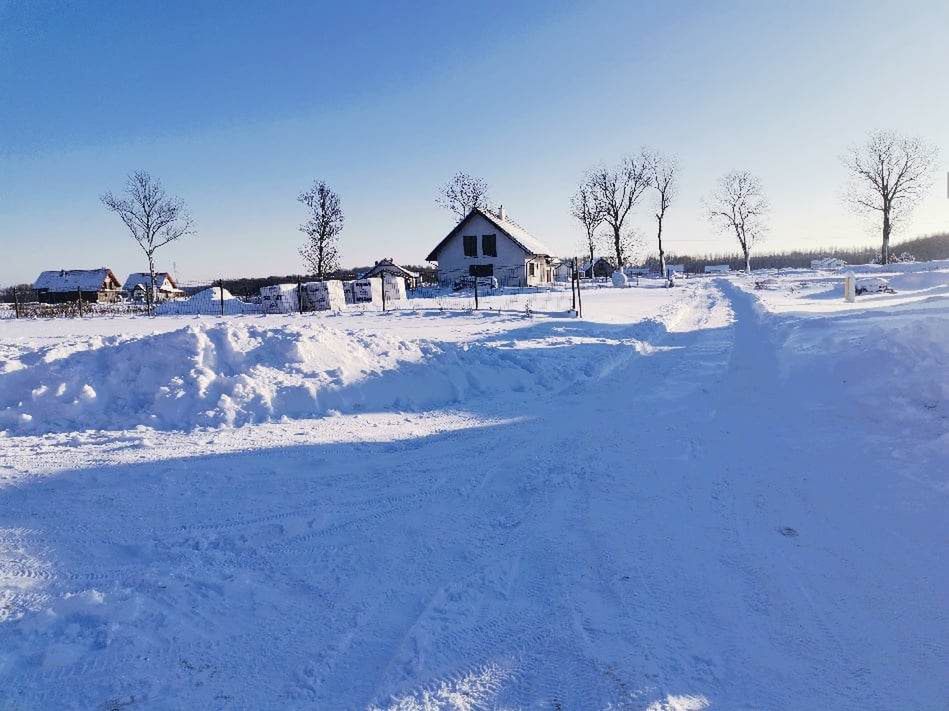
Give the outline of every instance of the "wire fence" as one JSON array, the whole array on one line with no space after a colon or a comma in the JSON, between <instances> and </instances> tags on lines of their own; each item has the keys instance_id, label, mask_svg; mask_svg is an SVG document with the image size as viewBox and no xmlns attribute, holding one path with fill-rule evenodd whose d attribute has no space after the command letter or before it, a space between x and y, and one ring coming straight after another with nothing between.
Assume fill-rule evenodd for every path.
<instances>
[{"instance_id":1,"label":"wire fence","mask_svg":"<svg viewBox=\"0 0 949 711\"><path fill-rule=\"evenodd\" d=\"M473 275L469 272L439 273L439 283L406 288L401 279L377 278L361 292L355 285L372 280L356 280L343 282L345 297L335 301L314 303L304 282L267 286L267 294L281 294L278 299L257 294L234 294L228 288L228 281L179 284L185 295L177 298L163 298L160 294L154 304L133 300L123 293L102 294L82 292L48 295L26 290L8 289L5 296L12 301L0 304L0 319L25 318L83 318L109 316L158 316L195 315L222 316L275 313L316 313L329 311L342 313L401 312L466 312L471 311L537 313L578 313L582 308L581 289L612 288L609 278L581 279L574 267L558 270L539 264L532 270L528 264L523 270L498 270L498 274Z\"/></svg>"},{"instance_id":2,"label":"wire fence","mask_svg":"<svg viewBox=\"0 0 949 711\"><path fill-rule=\"evenodd\" d=\"M363 313L397 311L483 311L539 313L563 312L575 308L571 283L548 283L529 286L502 286L489 279L479 278L451 286L423 285L412 289L392 288L393 279L386 279L385 289L380 278L374 292L363 298L349 296L324 308L320 308L305 295L303 283L281 285L285 298L278 302L266 302L258 295L238 296L228 291L226 279L203 287L187 284L181 286L187 295L179 298L158 298L154 304L109 296L98 302L95 294L81 293L65 296L57 295L54 302L39 299L50 296L15 292L11 301L0 303L0 319L87 318L110 316L183 316L190 315L223 316L276 313L316 313L328 311L344 313Z\"/></svg>"}]
</instances>

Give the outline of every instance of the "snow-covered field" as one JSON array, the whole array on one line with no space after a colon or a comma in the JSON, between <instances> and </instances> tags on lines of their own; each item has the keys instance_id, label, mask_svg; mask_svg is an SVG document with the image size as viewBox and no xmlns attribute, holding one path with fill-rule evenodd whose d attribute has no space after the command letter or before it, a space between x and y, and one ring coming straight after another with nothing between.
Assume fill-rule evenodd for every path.
<instances>
[{"instance_id":1,"label":"snow-covered field","mask_svg":"<svg viewBox=\"0 0 949 711\"><path fill-rule=\"evenodd\" d=\"M687 280L676 287L585 291L583 320L539 314L426 310L334 316L131 317L0 322L0 708L389 709L942 709L949 698L949 572L945 557L949 528L949 262L872 269L896 290L844 303L840 273L797 271Z\"/></svg>"}]
</instances>

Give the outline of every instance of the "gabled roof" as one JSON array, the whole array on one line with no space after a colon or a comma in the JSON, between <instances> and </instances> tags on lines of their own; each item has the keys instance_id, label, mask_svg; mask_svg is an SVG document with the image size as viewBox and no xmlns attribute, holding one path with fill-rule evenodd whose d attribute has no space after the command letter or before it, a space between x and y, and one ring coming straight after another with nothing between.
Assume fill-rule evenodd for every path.
<instances>
[{"instance_id":1,"label":"gabled roof","mask_svg":"<svg viewBox=\"0 0 949 711\"><path fill-rule=\"evenodd\" d=\"M79 290L86 292L96 292L102 289L107 280L111 280L112 285L108 288L118 289L119 283L113 272L108 268L102 267L97 269L81 270L55 270L43 271L35 281L33 287L38 290L44 289L51 292L73 292Z\"/></svg>"},{"instance_id":2,"label":"gabled roof","mask_svg":"<svg viewBox=\"0 0 949 711\"><path fill-rule=\"evenodd\" d=\"M133 273L128 276L122 288L127 291L132 291L139 285L147 289L150 283L150 273ZM156 272L155 276L156 280L156 286L160 290L167 286L167 290L181 291L171 274L164 272Z\"/></svg>"},{"instance_id":3,"label":"gabled roof","mask_svg":"<svg viewBox=\"0 0 949 711\"><path fill-rule=\"evenodd\" d=\"M442 239L427 257L425 261L437 261L437 254L447 242L461 232L465 224L475 215L480 215L494 225L501 233L505 235L525 252L528 256L551 256L551 250L524 228L506 217L502 218L488 210L476 207L469 212L446 237Z\"/></svg>"},{"instance_id":4,"label":"gabled roof","mask_svg":"<svg viewBox=\"0 0 949 711\"><path fill-rule=\"evenodd\" d=\"M420 275L394 263L393 259L384 259L379 261L363 275L363 278L372 276L384 271L397 273L407 278L418 279Z\"/></svg>"}]
</instances>

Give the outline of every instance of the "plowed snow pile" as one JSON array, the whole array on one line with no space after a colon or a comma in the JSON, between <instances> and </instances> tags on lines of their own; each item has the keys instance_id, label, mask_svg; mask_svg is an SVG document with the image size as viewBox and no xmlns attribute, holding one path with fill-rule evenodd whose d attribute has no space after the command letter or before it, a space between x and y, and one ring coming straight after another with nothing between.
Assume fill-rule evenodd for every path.
<instances>
[{"instance_id":1,"label":"plowed snow pile","mask_svg":"<svg viewBox=\"0 0 949 711\"><path fill-rule=\"evenodd\" d=\"M202 324L130 340L89 342L93 349L62 353L17 364L19 368L0 375L0 428L15 434L36 434L94 429L123 430L142 425L158 429L190 430L197 427L234 426L289 418L314 417L340 412L393 410L412 411L453 404L477 395L562 386L578 377L571 360L558 357L547 348L522 348L511 342L480 342L470 346L423 339L403 340L392 334L344 330L315 323L274 327L246 325Z\"/></svg>"}]
</instances>

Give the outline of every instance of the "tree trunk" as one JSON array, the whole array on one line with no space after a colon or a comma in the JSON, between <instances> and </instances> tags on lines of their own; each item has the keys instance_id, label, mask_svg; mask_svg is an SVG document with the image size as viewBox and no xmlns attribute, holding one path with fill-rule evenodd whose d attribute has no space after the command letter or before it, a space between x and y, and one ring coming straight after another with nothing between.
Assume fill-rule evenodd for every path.
<instances>
[{"instance_id":1,"label":"tree trunk","mask_svg":"<svg viewBox=\"0 0 949 711\"><path fill-rule=\"evenodd\" d=\"M659 257L660 275L665 276L666 269L665 258L662 243L662 216L657 214L658 226L658 233L657 237L658 239Z\"/></svg>"},{"instance_id":2,"label":"tree trunk","mask_svg":"<svg viewBox=\"0 0 949 711\"><path fill-rule=\"evenodd\" d=\"M888 264L890 255L889 252L889 244L891 231L892 227L890 219L890 211L888 206L884 208L883 215L882 243L881 256L881 264Z\"/></svg>"},{"instance_id":3,"label":"tree trunk","mask_svg":"<svg viewBox=\"0 0 949 711\"><path fill-rule=\"evenodd\" d=\"M747 247L743 247L743 251L745 262L745 269L746 273L750 274L752 270L751 271L750 256L750 252Z\"/></svg>"},{"instance_id":4,"label":"tree trunk","mask_svg":"<svg viewBox=\"0 0 949 711\"><path fill-rule=\"evenodd\" d=\"M153 305L156 299L156 279L153 254L149 254L148 256L150 280L149 285L149 290L147 298L147 304L148 312L152 313Z\"/></svg>"},{"instance_id":5,"label":"tree trunk","mask_svg":"<svg viewBox=\"0 0 949 711\"><path fill-rule=\"evenodd\" d=\"M622 266L623 258L621 240L621 235L619 227L614 227L614 244L616 260L615 268L619 270Z\"/></svg>"}]
</instances>

